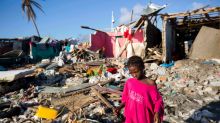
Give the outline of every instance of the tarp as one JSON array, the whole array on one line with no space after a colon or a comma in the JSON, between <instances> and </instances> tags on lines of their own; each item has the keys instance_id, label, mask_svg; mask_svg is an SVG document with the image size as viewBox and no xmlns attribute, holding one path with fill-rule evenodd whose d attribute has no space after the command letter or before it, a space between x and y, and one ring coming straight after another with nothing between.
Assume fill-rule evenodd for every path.
<instances>
[{"instance_id":1,"label":"tarp","mask_svg":"<svg viewBox=\"0 0 220 123\"><path fill-rule=\"evenodd\" d=\"M47 44L45 43L38 43L34 46L32 46L32 55L35 60L39 60L44 59L52 58L59 55L60 49L59 50L60 44L60 43Z\"/></svg>"},{"instance_id":2,"label":"tarp","mask_svg":"<svg viewBox=\"0 0 220 123\"><path fill-rule=\"evenodd\" d=\"M32 54L34 59L44 59L51 58L59 54L55 52L53 47L48 47L44 44L36 44L36 47L32 47Z\"/></svg>"},{"instance_id":3,"label":"tarp","mask_svg":"<svg viewBox=\"0 0 220 123\"><path fill-rule=\"evenodd\" d=\"M197 58L200 59L205 59L220 58L220 29L216 29L208 27L203 26L200 30L196 38L193 43L190 53L189 57L193 59Z\"/></svg>"},{"instance_id":4,"label":"tarp","mask_svg":"<svg viewBox=\"0 0 220 123\"><path fill-rule=\"evenodd\" d=\"M166 7L166 5L160 6L153 3L151 3L147 6L148 7L144 9L142 13L142 15L146 15L155 14L157 13Z\"/></svg>"},{"instance_id":5,"label":"tarp","mask_svg":"<svg viewBox=\"0 0 220 123\"><path fill-rule=\"evenodd\" d=\"M33 42L29 44L31 44L30 51L31 49L31 53L30 54L33 59L37 61L43 59L54 58L52 57L58 56L61 49L60 42L57 41L52 39L49 37L45 37L43 38L42 38L40 42Z\"/></svg>"}]
</instances>

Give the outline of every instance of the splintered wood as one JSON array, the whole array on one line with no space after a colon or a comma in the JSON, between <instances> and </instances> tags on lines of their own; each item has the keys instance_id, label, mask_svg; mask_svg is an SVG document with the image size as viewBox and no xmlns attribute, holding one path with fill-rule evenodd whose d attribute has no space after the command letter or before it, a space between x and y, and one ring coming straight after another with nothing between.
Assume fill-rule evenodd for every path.
<instances>
[{"instance_id":1,"label":"splintered wood","mask_svg":"<svg viewBox=\"0 0 220 123\"><path fill-rule=\"evenodd\" d=\"M92 90L99 99L109 108L113 109L114 107L108 102L109 101L105 99L95 88L91 88Z\"/></svg>"},{"instance_id":2,"label":"splintered wood","mask_svg":"<svg viewBox=\"0 0 220 123\"><path fill-rule=\"evenodd\" d=\"M93 97L82 94L74 94L76 95L72 95L67 97L52 99L51 103L53 104L51 105L58 106L66 106L70 111L75 112L75 111L84 107L90 104L91 103L96 101Z\"/></svg>"}]
</instances>

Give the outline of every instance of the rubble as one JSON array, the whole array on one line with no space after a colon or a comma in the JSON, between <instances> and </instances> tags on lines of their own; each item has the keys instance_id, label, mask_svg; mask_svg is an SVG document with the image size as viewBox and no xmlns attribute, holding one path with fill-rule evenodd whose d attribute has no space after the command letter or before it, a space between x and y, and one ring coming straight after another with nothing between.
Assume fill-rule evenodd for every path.
<instances>
[{"instance_id":1,"label":"rubble","mask_svg":"<svg viewBox=\"0 0 220 123\"><path fill-rule=\"evenodd\" d=\"M203 64L202 61L196 60L182 60L175 62L175 66L170 69L166 69L167 74L167 79L161 79L160 74L156 81L160 90L163 95L163 97L165 104L165 111L166 117L165 121L172 122L180 122L178 121L187 122L212 122L219 121L219 116L220 112L215 110L216 107L212 107L211 103L219 104L220 88L216 85L212 87L212 83L220 80L218 73L220 69L220 65L208 64ZM218 109L220 108L217 105Z\"/></svg>"},{"instance_id":2,"label":"rubble","mask_svg":"<svg viewBox=\"0 0 220 123\"><path fill-rule=\"evenodd\" d=\"M46 65L37 65L39 70L40 66L42 69L37 71L35 75L34 83L27 88L12 92L2 95L0 102L0 106L3 110L0 114L1 117L0 122L22 122L25 120L30 120L30 122L49 121L36 116L37 108L41 105L50 108L52 107L57 110L57 115L52 122L102 122L122 122L123 118L121 117L116 117L113 112L113 109L119 105L124 82L130 77L127 68L122 66L127 63L125 60L119 62L114 59L108 59L108 60L96 62L82 62L70 64L66 64L62 67L53 67L47 70L49 64ZM220 78L220 65L217 63L206 63L202 60L183 60L179 61L176 61L174 66L167 68L161 66L154 63L145 63L145 70L146 76L156 81L159 89L163 97L165 105L165 112L164 121L169 122L209 122L214 122L219 121L220 107L219 108L220 90L219 86ZM90 68L102 70L99 74L88 75L86 71ZM55 76L61 76L57 81ZM111 64L110 61L114 61L114 64ZM14 112L15 109L17 113L9 113ZM11 104L13 108L9 108ZM51 80L56 80L53 83ZM77 75L78 72L81 76ZM115 65L116 63L120 66Z\"/></svg>"}]
</instances>

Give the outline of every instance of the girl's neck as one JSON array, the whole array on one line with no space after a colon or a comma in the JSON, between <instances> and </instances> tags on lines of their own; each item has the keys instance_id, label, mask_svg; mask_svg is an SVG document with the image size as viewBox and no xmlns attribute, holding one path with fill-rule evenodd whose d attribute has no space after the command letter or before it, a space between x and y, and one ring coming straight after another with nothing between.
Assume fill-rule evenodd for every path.
<instances>
[{"instance_id":1,"label":"girl's neck","mask_svg":"<svg viewBox=\"0 0 220 123\"><path fill-rule=\"evenodd\" d=\"M145 76L141 77L139 80L143 83L148 85L152 85L153 86L157 84L152 80L149 79Z\"/></svg>"},{"instance_id":2,"label":"girl's neck","mask_svg":"<svg viewBox=\"0 0 220 123\"><path fill-rule=\"evenodd\" d=\"M147 78L143 73L138 80L142 81L146 79Z\"/></svg>"}]
</instances>

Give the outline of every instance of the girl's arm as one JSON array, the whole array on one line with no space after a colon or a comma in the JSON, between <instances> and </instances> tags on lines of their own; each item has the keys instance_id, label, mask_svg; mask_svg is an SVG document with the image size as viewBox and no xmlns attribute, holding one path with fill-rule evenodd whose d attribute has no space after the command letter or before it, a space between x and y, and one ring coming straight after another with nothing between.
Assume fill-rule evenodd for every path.
<instances>
[{"instance_id":1,"label":"girl's arm","mask_svg":"<svg viewBox=\"0 0 220 123\"><path fill-rule=\"evenodd\" d=\"M114 111L115 114L118 115L120 113L121 109L125 107L125 102L123 102L119 105L121 106L116 107Z\"/></svg>"},{"instance_id":2,"label":"girl's arm","mask_svg":"<svg viewBox=\"0 0 220 123\"><path fill-rule=\"evenodd\" d=\"M164 108L163 101L162 97L158 91L156 87L155 89L152 90L151 95L153 100L154 106L154 111L155 115L154 119L159 122L160 120L161 122L163 118ZM157 119L159 120L156 120Z\"/></svg>"},{"instance_id":3,"label":"girl's arm","mask_svg":"<svg viewBox=\"0 0 220 123\"><path fill-rule=\"evenodd\" d=\"M125 107L125 102L122 102L118 108L122 109L123 108Z\"/></svg>"},{"instance_id":4,"label":"girl's arm","mask_svg":"<svg viewBox=\"0 0 220 123\"><path fill-rule=\"evenodd\" d=\"M155 96L155 103L154 101L155 106L154 110L155 114L156 112L161 113L163 112L163 101L162 97L159 93L158 91L156 95L155 94L156 98Z\"/></svg>"},{"instance_id":5,"label":"girl's arm","mask_svg":"<svg viewBox=\"0 0 220 123\"><path fill-rule=\"evenodd\" d=\"M119 106L116 108L115 108L114 112L117 116L121 110L121 109L125 107L125 104L127 100L128 92L127 81L124 85L124 88L122 94L122 103L119 105L121 106Z\"/></svg>"},{"instance_id":6,"label":"girl's arm","mask_svg":"<svg viewBox=\"0 0 220 123\"><path fill-rule=\"evenodd\" d=\"M154 123L160 123L160 119L159 114L157 111L154 115Z\"/></svg>"}]
</instances>

